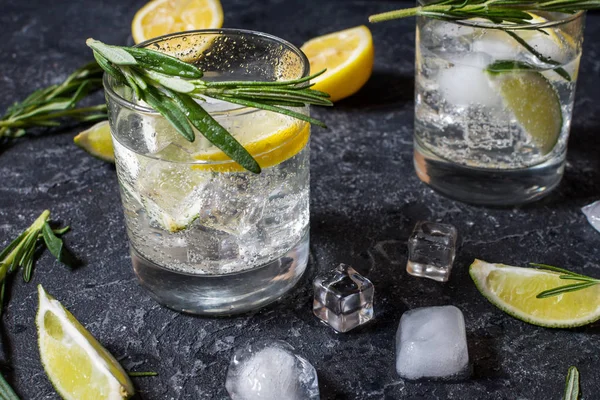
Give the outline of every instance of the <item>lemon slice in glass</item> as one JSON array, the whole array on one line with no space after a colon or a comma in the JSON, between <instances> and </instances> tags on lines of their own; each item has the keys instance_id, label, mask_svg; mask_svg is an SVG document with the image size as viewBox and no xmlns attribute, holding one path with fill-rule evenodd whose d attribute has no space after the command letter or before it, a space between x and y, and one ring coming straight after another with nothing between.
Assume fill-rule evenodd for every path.
<instances>
[{"instance_id":1,"label":"lemon slice in glass","mask_svg":"<svg viewBox=\"0 0 600 400\"><path fill-rule=\"evenodd\" d=\"M469 273L479 291L494 305L510 315L521 320L535 325L552 328L568 328L586 325L600 319L600 285L541 299L536 297L541 292L574 282L565 280L559 278L560 273L532 268L523 268L499 264L494 264L476 259L470 267Z\"/></svg>"},{"instance_id":2,"label":"lemon slice in glass","mask_svg":"<svg viewBox=\"0 0 600 400\"><path fill-rule=\"evenodd\" d=\"M334 102L351 95L358 91L368 80L372 72L374 60L374 50L371 32L365 25L332 33L312 39L304 44L301 49L306 55L310 63L310 74L315 73L327 68L327 72L311 81L315 83L313 89L323 91L330 94L330 100Z\"/></svg>"},{"instance_id":3,"label":"lemon slice in glass","mask_svg":"<svg viewBox=\"0 0 600 400\"><path fill-rule=\"evenodd\" d=\"M115 400L126 399L132 396L134 392L133 386L128 376L116 360L75 318L70 312L44 290L42 286L38 284L39 303L36 322L40 355L45 371L56 390L64 400L96 399L101 400Z\"/></svg>"},{"instance_id":4,"label":"lemon slice in glass","mask_svg":"<svg viewBox=\"0 0 600 400\"><path fill-rule=\"evenodd\" d=\"M502 97L505 105L514 115L516 119L543 155L550 153L558 142L563 125L563 118L561 106L558 94L550 82L541 73L534 70L528 64L515 61L498 61L487 67L488 75L493 86L498 90Z\"/></svg>"}]
</instances>

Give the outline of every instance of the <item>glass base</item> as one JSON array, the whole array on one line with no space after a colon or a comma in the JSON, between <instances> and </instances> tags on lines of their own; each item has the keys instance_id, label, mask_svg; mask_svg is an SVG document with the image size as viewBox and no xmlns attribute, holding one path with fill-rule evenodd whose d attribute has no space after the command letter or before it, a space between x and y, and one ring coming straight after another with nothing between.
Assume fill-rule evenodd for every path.
<instances>
[{"instance_id":1,"label":"glass base","mask_svg":"<svg viewBox=\"0 0 600 400\"><path fill-rule=\"evenodd\" d=\"M417 175L420 179L434 189L451 198L468 203L484 205L503 206L522 204L538 200L550 193L559 184L564 172L564 157L551 159L541 164L528 168L508 170L475 168L453 163L436 155L419 145L416 140L414 146L414 164Z\"/></svg>"},{"instance_id":2,"label":"glass base","mask_svg":"<svg viewBox=\"0 0 600 400\"><path fill-rule=\"evenodd\" d=\"M260 308L278 299L292 288L299 280L306 269L309 252L309 236L308 231L304 236L292 249L282 256L262 266L240 272L220 275L198 274L188 274L164 268L145 258L132 247L131 254L134 271L141 285L150 292L151 296L160 303L177 311L194 314L218 316L239 314Z\"/></svg>"}]
</instances>

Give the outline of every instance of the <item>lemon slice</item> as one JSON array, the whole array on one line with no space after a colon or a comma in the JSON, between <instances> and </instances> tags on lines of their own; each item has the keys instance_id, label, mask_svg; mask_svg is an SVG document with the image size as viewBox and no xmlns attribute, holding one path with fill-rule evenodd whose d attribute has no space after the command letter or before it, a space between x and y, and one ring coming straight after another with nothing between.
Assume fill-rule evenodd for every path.
<instances>
[{"instance_id":1,"label":"lemon slice","mask_svg":"<svg viewBox=\"0 0 600 400\"><path fill-rule=\"evenodd\" d=\"M523 321L540 326L554 328L567 328L585 325L600 319L600 285L593 286L579 291L565 293L551 297L539 299L535 297L543 291L566 285L571 282L559 278L560 274L555 272L530 268L522 268L498 264L494 264L476 259L470 267L470 275L478 289L491 303L510 315Z\"/></svg>"},{"instance_id":2,"label":"lemon slice","mask_svg":"<svg viewBox=\"0 0 600 400\"><path fill-rule=\"evenodd\" d=\"M542 154L546 155L552 151L557 143L562 130L563 120L561 105L558 95L550 82L540 73L531 69L525 64L512 61L499 61L488 67L487 71L493 86L499 91L507 108L512 111L516 119Z\"/></svg>"},{"instance_id":3,"label":"lemon slice","mask_svg":"<svg viewBox=\"0 0 600 400\"><path fill-rule=\"evenodd\" d=\"M258 110L230 118L226 117L222 119L217 118L217 121L237 139L255 159L263 169L276 165L294 156L307 145L310 135L310 124L285 115L263 110ZM213 145L208 143L203 137L198 140L200 147L205 147L193 155L196 160L217 163L210 165L195 165L193 169L221 172L235 172L244 170L241 166L234 162L225 154Z\"/></svg>"},{"instance_id":4,"label":"lemon slice","mask_svg":"<svg viewBox=\"0 0 600 400\"><path fill-rule=\"evenodd\" d=\"M108 121L103 121L96 124L90 128L78 134L74 139L74 143L86 151L93 156L105 161L114 163L115 162L113 145Z\"/></svg>"},{"instance_id":5,"label":"lemon slice","mask_svg":"<svg viewBox=\"0 0 600 400\"><path fill-rule=\"evenodd\" d=\"M133 19L131 28L133 38L136 43L140 43L149 39L167 34L185 31L203 29L214 29L221 28L223 23L223 11L219 0L155 0L149 2L136 13Z\"/></svg>"},{"instance_id":6,"label":"lemon slice","mask_svg":"<svg viewBox=\"0 0 600 400\"><path fill-rule=\"evenodd\" d=\"M340 100L357 92L368 80L372 72L374 60L374 51L371 33L365 25L332 33L312 39L304 44L301 49L306 55L310 62L310 69L311 75L327 67L327 72L313 80L313 88L330 94L332 101Z\"/></svg>"},{"instance_id":7,"label":"lemon slice","mask_svg":"<svg viewBox=\"0 0 600 400\"><path fill-rule=\"evenodd\" d=\"M83 399L108 400L126 399L133 395L134 391L132 384L125 372L113 356L99 343L92 336L58 301L46 293L42 286L38 284L39 304L36 319L36 324L38 332L38 344L41 358L45 371L58 393L66 400L79 400Z\"/></svg>"}]
</instances>

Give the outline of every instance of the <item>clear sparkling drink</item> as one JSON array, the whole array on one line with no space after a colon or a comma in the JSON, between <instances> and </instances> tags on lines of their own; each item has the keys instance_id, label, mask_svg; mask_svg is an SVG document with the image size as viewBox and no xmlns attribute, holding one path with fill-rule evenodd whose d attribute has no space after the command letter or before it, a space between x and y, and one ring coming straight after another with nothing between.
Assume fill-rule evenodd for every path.
<instances>
[{"instance_id":1,"label":"clear sparkling drink","mask_svg":"<svg viewBox=\"0 0 600 400\"><path fill-rule=\"evenodd\" d=\"M262 167L261 174L251 173L232 161L198 132L194 142L187 141L160 115L133 100L127 90L106 78L107 94L117 171L134 269L142 285L160 302L177 310L201 314L234 314L254 309L277 299L297 282L306 268L308 256L309 196L309 124L291 117L206 98L201 105L250 152ZM167 52L177 43L184 49L204 49L196 62L205 73L206 79L229 80L269 80L297 78L307 73L308 65L301 52L288 44L271 37L239 31L184 33L185 43L181 40L182 34L160 39L149 45ZM248 49L261 47L263 53L251 55L260 61L260 71L253 70L257 64L248 63ZM308 113L308 108L295 108L297 112Z\"/></svg>"},{"instance_id":2,"label":"clear sparkling drink","mask_svg":"<svg viewBox=\"0 0 600 400\"><path fill-rule=\"evenodd\" d=\"M527 29L514 25L496 25L480 20L449 22L420 17L417 23L415 132L415 168L420 179L446 195L472 203L507 205L532 201L545 195L559 183L563 173L581 49L584 14L568 16L547 13L532 16L536 29Z\"/></svg>"}]
</instances>

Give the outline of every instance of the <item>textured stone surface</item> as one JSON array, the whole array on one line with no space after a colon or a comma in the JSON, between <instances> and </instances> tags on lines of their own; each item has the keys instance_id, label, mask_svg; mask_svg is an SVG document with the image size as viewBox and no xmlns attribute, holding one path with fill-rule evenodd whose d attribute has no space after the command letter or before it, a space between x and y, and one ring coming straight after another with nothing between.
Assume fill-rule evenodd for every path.
<instances>
[{"instance_id":1,"label":"textured stone surface","mask_svg":"<svg viewBox=\"0 0 600 400\"><path fill-rule=\"evenodd\" d=\"M565 180L553 194L541 202L519 208L493 209L464 205L439 196L417 180L412 167L412 126L414 21L409 20L372 26L377 52L374 76L361 92L329 109L315 109L314 114L331 126L329 130L314 129L312 144L312 272L345 262L368 276L376 286L375 322L341 336L319 322L311 313L311 289L307 276L298 289L278 303L254 314L228 319L206 319L175 313L156 304L137 284L131 270L114 168L85 154L71 143L77 129L70 128L23 139L0 149L0 244L4 245L46 208L51 209L54 217L72 225L73 231L65 239L72 250L85 261L85 266L71 272L46 254L39 260L32 283L24 284L15 276L8 312L1 317L2 370L24 399L57 399L42 369L37 352L34 319L36 304L35 284L41 283L67 307L130 370L158 370L159 377L134 379L143 399L225 399L225 372L234 347L254 337L287 340L317 368L323 399L540 399L561 397L567 366L576 365L580 369L585 397L591 399L600 393L599 366L600 324L570 331L535 328L503 314L479 295L467 274L467 265L475 258L520 265L533 260L562 266L600 277L600 235L588 225L579 207L600 198L600 143L597 134L600 129L600 15L589 15ZM83 41L89 36L115 44L128 42L131 17L144 1L107 0L100 2L2 0L0 18L0 110L37 88L62 80L70 71L92 58ZM475 376L465 383L408 383L398 378L394 370L394 333L402 313L412 307L454 304L464 312ZM368 14L412 3L370 0L284 1L223 0L226 26L267 31L299 45L315 35L365 23ZM421 219L451 223L458 227L462 243L450 281L446 285L406 275L406 240L415 222Z\"/></svg>"}]
</instances>

